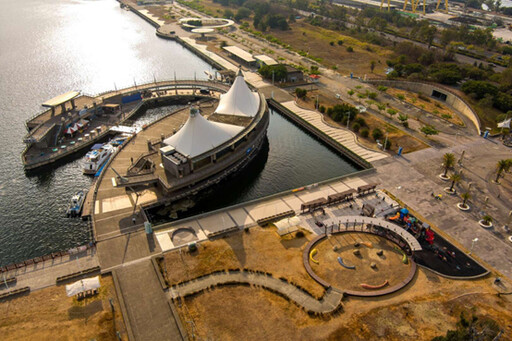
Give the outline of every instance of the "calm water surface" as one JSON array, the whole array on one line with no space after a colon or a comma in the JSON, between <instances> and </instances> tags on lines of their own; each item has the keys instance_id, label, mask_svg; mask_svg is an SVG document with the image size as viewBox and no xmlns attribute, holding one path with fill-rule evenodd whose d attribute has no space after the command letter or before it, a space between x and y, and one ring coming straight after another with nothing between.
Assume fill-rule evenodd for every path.
<instances>
[{"instance_id":1,"label":"calm water surface","mask_svg":"<svg viewBox=\"0 0 512 341\"><path fill-rule=\"evenodd\" d=\"M24 171L19 157L24 147L21 139L27 133L23 122L41 109L41 103L59 94L72 90L78 90L93 94L109 90L161 79L183 78L202 77L205 70L212 71L211 67L178 44L157 38L154 28L132 13L120 9L115 0L87 1L36 0L16 1L0 0L0 136L1 154L0 173L0 264L2 265L88 243L89 234L83 221L64 218L67 204L73 192L90 186L91 178L82 175L81 168L83 153L48 170L41 170L29 177ZM216 200L205 194L194 210L198 212L251 199L355 171L353 167L280 116L274 113L269 130L269 147L248 170L224 186L222 192L216 193ZM151 109L146 117L139 118L145 123L166 113L171 108Z\"/></svg>"}]
</instances>

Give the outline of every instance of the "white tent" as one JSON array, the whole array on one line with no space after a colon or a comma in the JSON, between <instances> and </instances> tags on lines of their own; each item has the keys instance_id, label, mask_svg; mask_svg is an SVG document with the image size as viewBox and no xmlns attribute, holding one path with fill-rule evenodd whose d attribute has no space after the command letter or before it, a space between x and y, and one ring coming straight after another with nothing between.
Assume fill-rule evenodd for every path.
<instances>
[{"instance_id":1,"label":"white tent","mask_svg":"<svg viewBox=\"0 0 512 341\"><path fill-rule=\"evenodd\" d=\"M101 284L100 286L99 276L96 276L96 277L84 279L80 280L69 285L66 285L66 293L68 297L71 297L83 292L100 288Z\"/></svg>"},{"instance_id":2,"label":"white tent","mask_svg":"<svg viewBox=\"0 0 512 341\"><path fill-rule=\"evenodd\" d=\"M510 126L512 118L508 118L510 119L507 119L497 124L498 128L510 128Z\"/></svg>"},{"instance_id":3,"label":"white tent","mask_svg":"<svg viewBox=\"0 0 512 341\"><path fill-rule=\"evenodd\" d=\"M277 231L280 236L294 232L298 230L298 225L299 225L301 221L299 217L295 216L292 217L283 219L274 223L274 224L278 229L278 231Z\"/></svg>"},{"instance_id":4,"label":"white tent","mask_svg":"<svg viewBox=\"0 0 512 341\"><path fill-rule=\"evenodd\" d=\"M164 140L164 143L173 147L182 154L192 158L221 145L235 136L243 130L243 127L215 122L210 121L206 119L200 114L198 109L191 108L189 118L182 128L174 135Z\"/></svg>"},{"instance_id":5,"label":"white tent","mask_svg":"<svg viewBox=\"0 0 512 341\"><path fill-rule=\"evenodd\" d=\"M229 91L225 94L221 95L218 106L215 112L220 114L241 116L248 117L254 117L258 112L260 101L258 93L251 91L245 81L242 73L240 70L234 82Z\"/></svg>"}]
</instances>

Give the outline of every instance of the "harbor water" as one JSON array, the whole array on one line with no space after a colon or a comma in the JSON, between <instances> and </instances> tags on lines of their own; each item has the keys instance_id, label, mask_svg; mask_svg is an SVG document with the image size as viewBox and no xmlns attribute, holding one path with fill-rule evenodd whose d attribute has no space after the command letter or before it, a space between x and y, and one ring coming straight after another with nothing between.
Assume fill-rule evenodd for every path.
<instances>
[{"instance_id":1,"label":"harbor water","mask_svg":"<svg viewBox=\"0 0 512 341\"><path fill-rule=\"evenodd\" d=\"M20 155L24 147L22 140L26 132L24 121L42 109L39 104L57 95L74 89L93 94L105 91L158 80L177 78L204 78L204 71L214 71L209 65L179 44L156 37L154 28L133 13L121 9L115 0L44 0L9 1L0 0L3 10L0 14L0 138L2 161L0 165L0 266L85 244L90 238L87 224L77 219L67 219L65 213L70 196L78 190L89 188L92 178L82 175L82 159L86 151L54 166L27 174L23 170ZM273 113L269 130L269 148L239 177L230 182L216 195L223 199L213 204L206 193L193 209L199 212L255 198L352 172L356 168L279 115ZM136 124L146 123L175 108L150 109Z\"/></svg>"}]
</instances>

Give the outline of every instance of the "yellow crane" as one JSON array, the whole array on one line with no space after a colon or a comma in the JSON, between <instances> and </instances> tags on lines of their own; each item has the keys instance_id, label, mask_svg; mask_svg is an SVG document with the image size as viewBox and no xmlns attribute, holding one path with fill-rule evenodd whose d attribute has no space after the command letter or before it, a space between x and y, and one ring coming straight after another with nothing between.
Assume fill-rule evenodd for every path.
<instances>
[{"instance_id":1,"label":"yellow crane","mask_svg":"<svg viewBox=\"0 0 512 341\"><path fill-rule=\"evenodd\" d=\"M416 13L416 8L417 10L419 3L420 5L420 0L411 0L411 3L412 13ZM426 12L426 0L423 0L423 14L427 13ZM408 1L409 0L405 0L404 3L403 9L405 12ZM437 0L439 1L441 0ZM445 0L447 1L449 0Z\"/></svg>"},{"instance_id":2,"label":"yellow crane","mask_svg":"<svg viewBox=\"0 0 512 341\"><path fill-rule=\"evenodd\" d=\"M387 0L387 6L388 4L387 10L390 11L390 0ZM383 5L384 1L385 0L381 0L380 9L382 10Z\"/></svg>"},{"instance_id":3,"label":"yellow crane","mask_svg":"<svg viewBox=\"0 0 512 341\"><path fill-rule=\"evenodd\" d=\"M445 10L447 13L449 8L448 4L448 0L445 0ZM439 0L437 1L436 10L440 9L439 8L439 7L441 0Z\"/></svg>"}]
</instances>

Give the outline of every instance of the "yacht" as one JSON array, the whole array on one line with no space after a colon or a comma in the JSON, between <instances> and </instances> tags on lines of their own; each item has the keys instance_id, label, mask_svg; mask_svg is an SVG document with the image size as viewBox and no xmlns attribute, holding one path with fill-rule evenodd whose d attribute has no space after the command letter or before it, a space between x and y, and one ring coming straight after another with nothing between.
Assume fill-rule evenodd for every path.
<instances>
[{"instance_id":1,"label":"yacht","mask_svg":"<svg viewBox=\"0 0 512 341\"><path fill-rule=\"evenodd\" d=\"M92 175L96 174L99 169L107 162L109 158L113 155L117 148L109 143L104 144L97 144L93 146L91 150L86 155L86 159L84 164L83 173L86 174Z\"/></svg>"}]
</instances>

